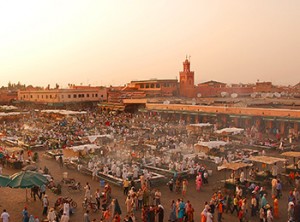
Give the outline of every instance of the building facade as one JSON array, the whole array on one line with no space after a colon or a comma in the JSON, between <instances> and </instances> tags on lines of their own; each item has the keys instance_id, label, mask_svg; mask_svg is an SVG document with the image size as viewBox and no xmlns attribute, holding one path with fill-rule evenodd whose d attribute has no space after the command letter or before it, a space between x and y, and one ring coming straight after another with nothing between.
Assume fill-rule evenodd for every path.
<instances>
[{"instance_id":1,"label":"building facade","mask_svg":"<svg viewBox=\"0 0 300 222\"><path fill-rule=\"evenodd\" d=\"M18 100L23 102L44 103L65 103L88 102L96 102L107 101L107 91L105 87L97 87L83 86L79 86L71 85L70 88L64 89L49 89L35 90L36 89L29 90L18 90Z\"/></svg>"}]
</instances>

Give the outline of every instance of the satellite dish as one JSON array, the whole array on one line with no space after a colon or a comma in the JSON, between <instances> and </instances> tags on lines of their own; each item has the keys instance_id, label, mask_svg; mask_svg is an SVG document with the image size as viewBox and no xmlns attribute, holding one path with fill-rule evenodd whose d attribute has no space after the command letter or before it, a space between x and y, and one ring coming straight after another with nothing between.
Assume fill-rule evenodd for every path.
<instances>
[{"instance_id":1,"label":"satellite dish","mask_svg":"<svg viewBox=\"0 0 300 222\"><path fill-rule=\"evenodd\" d=\"M277 92L275 92L274 95L276 98L280 98L281 96L281 94Z\"/></svg>"},{"instance_id":2,"label":"satellite dish","mask_svg":"<svg viewBox=\"0 0 300 222\"><path fill-rule=\"evenodd\" d=\"M255 92L251 94L251 98L256 98L257 94L257 92L256 94Z\"/></svg>"},{"instance_id":3,"label":"satellite dish","mask_svg":"<svg viewBox=\"0 0 300 222\"><path fill-rule=\"evenodd\" d=\"M192 105L196 105L196 102L194 101L192 101Z\"/></svg>"},{"instance_id":4,"label":"satellite dish","mask_svg":"<svg viewBox=\"0 0 300 222\"><path fill-rule=\"evenodd\" d=\"M232 93L231 96L231 98L237 98L238 96L238 94L236 93Z\"/></svg>"},{"instance_id":5,"label":"satellite dish","mask_svg":"<svg viewBox=\"0 0 300 222\"><path fill-rule=\"evenodd\" d=\"M169 105L170 103L170 101L166 100L162 103L165 105Z\"/></svg>"},{"instance_id":6,"label":"satellite dish","mask_svg":"<svg viewBox=\"0 0 300 222\"><path fill-rule=\"evenodd\" d=\"M221 92L221 97L223 97L223 98L228 96L228 93L226 92Z\"/></svg>"},{"instance_id":7,"label":"satellite dish","mask_svg":"<svg viewBox=\"0 0 300 222\"><path fill-rule=\"evenodd\" d=\"M267 96L267 93L261 93L261 97L264 98L268 97Z\"/></svg>"},{"instance_id":8,"label":"satellite dish","mask_svg":"<svg viewBox=\"0 0 300 222\"><path fill-rule=\"evenodd\" d=\"M198 93L197 96L199 98L202 96L201 93Z\"/></svg>"}]
</instances>

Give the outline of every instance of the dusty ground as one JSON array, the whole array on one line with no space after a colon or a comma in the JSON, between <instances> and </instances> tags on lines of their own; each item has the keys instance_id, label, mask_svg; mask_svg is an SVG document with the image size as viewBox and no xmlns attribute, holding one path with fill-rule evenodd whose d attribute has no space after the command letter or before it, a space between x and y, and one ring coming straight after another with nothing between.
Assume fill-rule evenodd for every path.
<instances>
[{"instance_id":1,"label":"dusty ground","mask_svg":"<svg viewBox=\"0 0 300 222\"><path fill-rule=\"evenodd\" d=\"M29 201L25 202L25 197L26 191L21 189L0 188L0 212L5 208L11 216L11 222L22 221L22 209L27 205L29 213L42 219L42 204L40 200L34 201L30 196L30 191L28 190ZM204 206L205 201L209 200L217 183L216 184L217 179L223 178L224 174L221 172L217 172L214 168L213 176L209 178L209 185L204 186L201 192L196 192L195 189L194 181L190 181L187 194L184 200L190 200L195 210L195 221L200 221L200 214ZM69 177L74 178L82 184L87 182L91 183L92 193L94 193L96 189L101 187L98 181L92 181L90 176L83 175L73 170L69 170L65 168L61 169L56 161L52 159L42 158L38 164L38 165L42 167L46 166L50 169L50 173L54 176L55 181L61 181L64 172L68 172ZM84 212L81 206L84 194L83 192L74 192L70 193L64 185L62 196L70 196L77 202L78 206L75 213L71 218L71 222L82 222ZM170 213L169 206L172 200L175 200L181 197L181 195L170 192L165 184L160 187L162 194L162 204L165 209L165 221L168 221L169 211ZM122 216L125 216L125 203L124 205L125 198L122 192L122 188L112 185L112 194L114 198L118 198L120 204L123 212ZM287 197L287 190L285 190L283 197L279 202L281 218L274 221L286 221ZM50 206L53 206L58 196L54 195L50 190L46 190L49 196ZM224 214L224 218L223 221L238 221L238 219L231 215ZM4 168L3 173L10 175L17 171L16 170ZM91 213L90 216L91 219L95 218L100 219L99 213ZM258 218L251 218L250 221L259 221ZM140 212L137 212L137 218L140 218Z\"/></svg>"}]
</instances>

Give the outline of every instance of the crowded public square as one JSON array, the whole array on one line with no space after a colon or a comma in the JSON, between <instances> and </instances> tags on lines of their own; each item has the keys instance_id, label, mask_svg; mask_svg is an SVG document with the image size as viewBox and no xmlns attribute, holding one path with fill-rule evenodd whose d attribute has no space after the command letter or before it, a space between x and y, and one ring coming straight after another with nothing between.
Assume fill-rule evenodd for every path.
<instances>
[{"instance_id":1,"label":"crowded public square","mask_svg":"<svg viewBox=\"0 0 300 222\"><path fill-rule=\"evenodd\" d=\"M291 133L285 138L275 129L271 129L267 132L261 132L253 125L250 129L235 128L229 123L221 125L212 117L206 119L205 123L191 124L174 116L162 115L156 112L140 112L134 113L100 111L92 108L80 111L58 110L31 110L6 117L1 125L1 188L0 205L3 218L9 214L10 221L34 222L41 221L60 222L95 221L141 221L146 222L179 221L207 221L299 221L300 200L299 187L299 168L298 135ZM269 146L255 144L265 144L269 141Z\"/></svg>"}]
</instances>

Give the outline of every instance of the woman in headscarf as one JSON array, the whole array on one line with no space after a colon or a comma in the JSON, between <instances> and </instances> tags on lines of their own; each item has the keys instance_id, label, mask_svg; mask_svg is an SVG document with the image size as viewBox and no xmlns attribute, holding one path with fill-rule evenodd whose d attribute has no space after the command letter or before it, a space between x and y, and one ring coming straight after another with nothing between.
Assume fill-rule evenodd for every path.
<instances>
[{"instance_id":1,"label":"woman in headscarf","mask_svg":"<svg viewBox=\"0 0 300 222\"><path fill-rule=\"evenodd\" d=\"M157 213L158 215L158 222L163 222L164 220L164 209L162 205L158 205Z\"/></svg>"},{"instance_id":2,"label":"woman in headscarf","mask_svg":"<svg viewBox=\"0 0 300 222\"><path fill-rule=\"evenodd\" d=\"M178 220L180 222L182 222L185 215L185 204L181 198L179 205Z\"/></svg>"},{"instance_id":3,"label":"woman in headscarf","mask_svg":"<svg viewBox=\"0 0 300 222\"><path fill-rule=\"evenodd\" d=\"M50 208L49 212L47 216L48 221L51 222L55 222L56 220L56 214L54 210L54 208Z\"/></svg>"},{"instance_id":4,"label":"woman in headscarf","mask_svg":"<svg viewBox=\"0 0 300 222\"><path fill-rule=\"evenodd\" d=\"M33 215L30 215L29 220L29 222L35 222L34 217Z\"/></svg>"},{"instance_id":5,"label":"woman in headscarf","mask_svg":"<svg viewBox=\"0 0 300 222\"><path fill-rule=\"evenodd\" d=\"M171 207L171 212L169 217L169 221L171 222L175 222L177 220L176 213L176 204L174 200L172 200Z\"/></svg>"},{"instance_id":6,"label":"woman in headscarf","mask_svg":"<svg viewBox=\"0 0 300 222\"><path fill-rule=\"evenodd\" d=\"M23 222L29 222L29 217L27 209L27 207L24 207L23 211L22 212L23 218Z\"/></svg>"},{"instance_id":7,"label":"woman in headscarf","mask_svg":"<svg viewBox=\"0 0 300 222\"><path fill-rule=\"evenodd\" d=\"M199 191L200 191L202 183L202 179L201 174L200 172L199 174L196 178L196 190Z\"/></svg>"}]
</instances>

